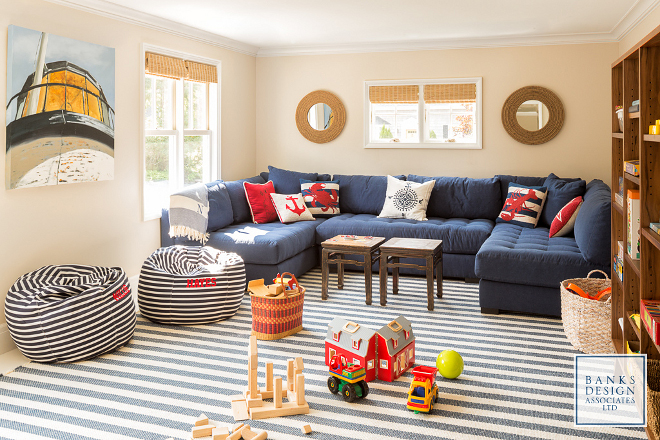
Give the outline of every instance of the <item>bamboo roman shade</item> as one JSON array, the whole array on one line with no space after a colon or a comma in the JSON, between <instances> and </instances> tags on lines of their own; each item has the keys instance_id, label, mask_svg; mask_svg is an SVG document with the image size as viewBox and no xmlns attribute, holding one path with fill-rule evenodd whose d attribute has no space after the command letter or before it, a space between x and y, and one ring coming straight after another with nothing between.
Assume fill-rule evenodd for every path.
<instances>
[{"instance_id":1,"label":"bamboo roman shade","mask_svg":"<svg viewBox=\"0 0 660 440\"><path fill-rule=\"evenodd\" d=\"M425 103L476 103L476 83L462 83L460 84L432 84L424 86L424 99Z\"/></svg>"},{"instance_id":2,"label":"bamboo roman shade","mask_svg":"<svg viewBox=\"0 0 660 440\"><path fill-rule=\"evenodd\" d=\"M395 86L369 86L369 99L371 103L419 103L419 85L397 85Z\"/></svg>"},{"instance_id":3,"label":"bamboo roman shade","mask_svg":"<svg viewBox=\"0 0 660 440\"><path fill-rule=\"evenodd\" d=\"M210 83L217 83L217 68L214 66L147 52L145 55L145 72L149 74L176 79L185 79L191 81Z\"/></svg>"}]
</instances>

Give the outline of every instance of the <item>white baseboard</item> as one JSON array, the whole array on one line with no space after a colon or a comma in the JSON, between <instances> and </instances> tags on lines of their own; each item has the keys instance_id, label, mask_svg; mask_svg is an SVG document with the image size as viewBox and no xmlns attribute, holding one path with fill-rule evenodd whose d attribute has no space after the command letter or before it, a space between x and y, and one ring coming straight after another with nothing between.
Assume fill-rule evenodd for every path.
<instances>
[{"instance_id":1,"label":"white baseboard","mask_svg":"<svg viewBox=\"0 0 660 440\"><path fill-rule=\"evenodd\" d=\"M0 325L0 355L4 354L13 350L16 349L16 346L11 338L7 325L4 323Z\"/></svg>"}]
</instances>

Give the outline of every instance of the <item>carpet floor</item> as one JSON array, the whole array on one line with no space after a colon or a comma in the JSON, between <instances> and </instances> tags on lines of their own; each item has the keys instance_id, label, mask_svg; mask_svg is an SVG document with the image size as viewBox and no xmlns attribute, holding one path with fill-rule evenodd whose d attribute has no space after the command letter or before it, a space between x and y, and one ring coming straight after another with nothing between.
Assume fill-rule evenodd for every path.
<instances>
[{"instance_id":1,"label":"carpet floor","mask_svg":"<svg viewBox=\"0 0 660 440\"><path fill-rule=\"evenodd\" d=\"M638 439L646 437L642 429L574 427L573 419L573 355L577 353L564 336L561 320L521 315L480 315L477 284L444 281L444 298L437 299L434 312L426 311L426 284L424 278L402 277L398 296L388 295L388 307L379 306L375 287L372 307L364 304L363 275L347 272L344 290L336 290L336 276L330 275L329 301L321 301L321 273L315 269L299 279L307 288L304 310L304 331L278 341L259 341L260 385L265 383L265 362L273 362L275 375L286 378L286 359L300 355L304 358L306 398L311 408L310 414L251 421L254 431L267 430L271 439L311 438L340 440L347 439ZM0 378L0 437L25 440L49 438L62 439L189 439L191 426L201 412L220 425L234 425L228 396L240 393L247 385L247 347L251 324L250 304L247 296L235 317L212 325L180 327L155 324L139 317L134 339L120 350L86 362L57 365L30 363ZM407 390L412 376L408 373L395 382L371 381L369 397L349 404L327 390L327 368L324 363L324 342L328 322L337 315L376 329L402 314L412 322L416 341L416 365L434 365L436 356L445 348L461 352L466 365L463 374L455 380L438 379L440 402L431 414L416 414L406 409ZM299 429L310 423L313 433L305 437Z\"/></svg>"}]
</instances>

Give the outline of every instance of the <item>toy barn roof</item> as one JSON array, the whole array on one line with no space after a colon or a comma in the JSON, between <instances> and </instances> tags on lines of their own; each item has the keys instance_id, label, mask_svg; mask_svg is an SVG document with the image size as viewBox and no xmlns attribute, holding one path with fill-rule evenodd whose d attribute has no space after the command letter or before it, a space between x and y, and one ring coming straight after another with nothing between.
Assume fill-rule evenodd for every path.
<instances>
[{"instance_id":1,"label":"toy barn roof","mask_svg":"<svg viewBox=\"0 0 660 440\"><path fill-rule=\"evenodd\" d=\"M412 329L411 323L402 315L397 318L377 331L377 333L385 340L387 347L388 353L391 357L404 349L409 343L415 339ZM389 327L394 323L396 323L403 328L400 331L396 332ZM393 340L398 340L397 348L394 348ZM405 337L404 331L408 332L408 338Z\"/></svg>"},{"instance_id":2,"label":"toy barn roof","mask_svg":"<svg viewBox=\"0 0 660 440\"><path fill-rule=\"evenodd\" d=\"M360 325L356 331L352 333L346 330L345 327L349 322L348 320L340 318L335 318L329 323L325 341L357 354L362 357L366 357L368 349L369 341L376 333L375 331L367 327ZM357 338L362 340L359 346L359 350L355 350L352 345L352 341ZM333 332L340 332L339 341L335 341L333 338Z\"/></svg>"}]
</instances>

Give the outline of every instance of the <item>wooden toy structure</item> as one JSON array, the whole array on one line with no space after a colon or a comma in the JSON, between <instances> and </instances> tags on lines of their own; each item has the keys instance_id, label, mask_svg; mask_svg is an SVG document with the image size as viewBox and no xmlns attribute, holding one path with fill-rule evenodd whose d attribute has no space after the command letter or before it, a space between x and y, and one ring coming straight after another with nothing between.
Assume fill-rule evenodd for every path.
<instances>
[{"instance_id":1,"label":"wooden toy structure","mask_svg":"<svg viewBox=\"0 0 660 440\"><path fill-rule=\"evenodd\" d=\"M201 414L193 426L191 434L193 440L199 438L204 437L206 438L210 436L212 440L237 440L241 439L246 440L264 440L268 438L268 434L266 430L258 434L252 431L249 425L245 425L242 423L238 423L231 428L224 426L217 426L211 423L207 417L203 414ZM170 438L169 440L174 440Z\"/></svg>"},{"instance_id":2,"label":"wooden toy structure","mask_svg":"<svg viewBox=\"0 0 660 440\"><path fill-rule=\"evenodd\" d=\"M231 405L235 421L251 419L260 419L309 413L309 406L305 400L305 392L303 371L304 367L302 357L287 360L287 381L284 387L281 377L273 377L273 362L266 363L266 389L260 389L257 380L258 362L257 339L253 334L249 339L248 358L248 387L243 395L231 396ZM272 402L265 402L264 399L272 399ZM283 402L283 398L287 398L289 402Z\"/></svg>"}]
</instances>

